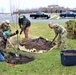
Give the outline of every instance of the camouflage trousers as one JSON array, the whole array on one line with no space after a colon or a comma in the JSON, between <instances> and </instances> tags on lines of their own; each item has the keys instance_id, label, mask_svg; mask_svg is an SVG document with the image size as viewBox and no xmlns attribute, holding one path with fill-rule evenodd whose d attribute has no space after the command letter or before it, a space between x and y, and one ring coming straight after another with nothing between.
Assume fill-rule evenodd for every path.
<instances>
[{"instance_id":1,"label":"camouflage trousers","mask_svg":"<svg viewBox=\"0 0 76 75\"><path fill-rule=\"evenodd\" d=\"M57 42L58 47L62 44L64 49L68 48L67 47L67 31L63 32L65 33L59 34L58 39L58 44Z\"/></svg>"}]
</instances>

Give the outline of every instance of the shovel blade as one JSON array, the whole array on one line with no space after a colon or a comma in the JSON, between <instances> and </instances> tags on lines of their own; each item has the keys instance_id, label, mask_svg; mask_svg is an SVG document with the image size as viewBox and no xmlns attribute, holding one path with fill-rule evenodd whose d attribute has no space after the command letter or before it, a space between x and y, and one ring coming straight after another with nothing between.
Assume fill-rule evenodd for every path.
<instances>
[{"instance_id":1,"label":"shovel blade","mask_svg":"<svg viewBox=\"0 0 76 75\"><path fill-rule=\"evenodd\" d=\"M19 55L17 51L15 55L17 56L15 57L19 57Z\"/></svg>"}]
</instances>

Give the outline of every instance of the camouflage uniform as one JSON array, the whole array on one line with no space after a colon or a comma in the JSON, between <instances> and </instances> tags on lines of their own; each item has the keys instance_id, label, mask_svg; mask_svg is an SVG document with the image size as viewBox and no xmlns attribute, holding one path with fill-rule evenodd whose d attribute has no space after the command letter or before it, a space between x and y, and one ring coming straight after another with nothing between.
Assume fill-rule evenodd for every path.
<instances>
[{"instance_id":1,"label":"camouflage uniform","mask_svg":"<svg viewBox=\"0 0 76 75\"><path fill-rule=\"evenodd\" d=\"M0 33L0 51L5 48L6 48L6 41L7 43L6 39L8 39L4 37L6 36L1 30Z\"/></svg>"},{"instance_id":2,"label":"camouflage uniform","mask_svg":"<svg viewBox=\"0 0 76 75\"><path fill-rule=\"evenodd\" d=\"M55 34L58 34L58 45L57 43L58 47L59 47L62 42L64 48L66 48L66 46L67 40L66 42L67 38L67 33L66 29L62 26L58 24L56 24L52 27L54 28Z\"/></svg>"},{"instance_id":3,"label":"camouflage uniform","mask_svg":"<svg viewBox=\"0 0 76 75\"><path fill-rule=\"evenodd\" d=\"M5 36L4 38L5 34L4 35L2 31L0 31L0 61L4 61L5 60L4 56L4 52L3 51L5 50L6 46L6 41L7 43Z\"/></svg>"}]
</instances>

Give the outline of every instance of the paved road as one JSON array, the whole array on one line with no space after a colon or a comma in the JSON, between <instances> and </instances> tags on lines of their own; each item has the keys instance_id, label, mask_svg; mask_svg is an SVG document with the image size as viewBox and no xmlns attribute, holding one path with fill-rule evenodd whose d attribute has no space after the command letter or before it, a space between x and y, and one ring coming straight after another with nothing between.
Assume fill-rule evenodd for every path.
<instances>
[{"instance_id":1,"label":"paved road","mask_svg":"<svg viewBox=\"0 0 76 75\"><path fill-rule=\"evenodd\" d=\"M26 14L26 17L32 22L53 22L53 23L57 22L55 23L59 22L63 22L63 23L69 20L70 19L59 19L55 20L47 19L33 19L29 17L29 14ZM51 17L52 17L57 14L52 14Z\"/></svg>"},{"instance_id":2,"label":"paved road","mask_svg":"<svg viewBox=\"0 0 76 75\"><path fill-rule=\"evenodd\" d=\"M29 17L29 14L25 14L26 17L32 22L53 22L53 23L57 22L55 23L59 22L63 22L63 23L69 20L70 19L59 19L55 20L47 19L33 19ZM18 20L18 16L16 15L11 16L10 14L2 14L4 15L0 14L0 23L2 20L6 20L7 19L11 21L12 22L17 22ZM56 14L52 14L51 17L52 17Z\"/></svg>"}]
</instances>

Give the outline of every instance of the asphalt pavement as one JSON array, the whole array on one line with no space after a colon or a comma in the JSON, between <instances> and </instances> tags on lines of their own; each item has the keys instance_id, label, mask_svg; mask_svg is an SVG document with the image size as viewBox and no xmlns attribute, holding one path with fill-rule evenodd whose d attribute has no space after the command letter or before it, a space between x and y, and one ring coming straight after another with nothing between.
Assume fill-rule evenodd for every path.
<instances>
[{"instance_id":1,"label":"asphalt pavement","mask_svg":"<svg viewBox=\"0 0 76 75\"><path fill-rule=\"evenodd\" d=\"M65 18L64 19L62 18L54 20L48 19L40 19L42 18L34 19L30 18L30 15L29 17L30 14L25 14L26 17L32 22L48 22L57 23L62 22L63 23L71 19ZM5 14L0 14L0 22L7 19L11 21L12 22L18 22L18 15ZM53 17L57 14L51 14L51 17Z\"/></svg>"}]
</instances>

